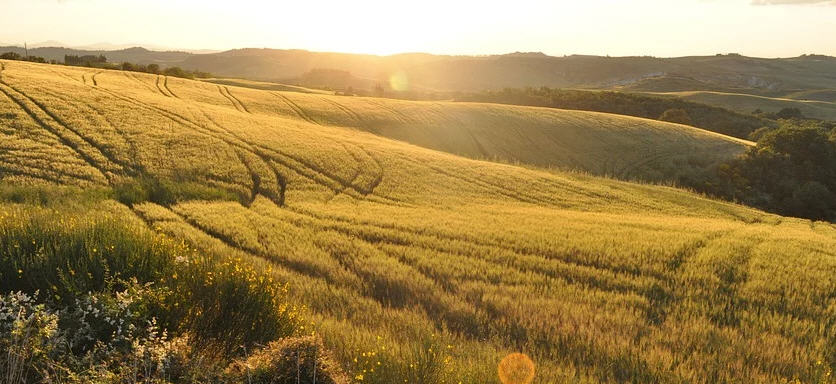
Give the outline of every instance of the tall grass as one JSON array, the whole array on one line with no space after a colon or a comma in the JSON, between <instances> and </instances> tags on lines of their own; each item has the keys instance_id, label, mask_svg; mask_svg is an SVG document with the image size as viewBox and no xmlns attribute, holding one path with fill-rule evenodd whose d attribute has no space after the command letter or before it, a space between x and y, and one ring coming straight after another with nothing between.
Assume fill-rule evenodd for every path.
<instances>
[{"instance_id":1,"label":"tall grass","mask_svg":"<svg viewBox=\"0 0 836 384\"><path fill-rule=\"evenodd\" d=\"M52 306L69 307L76 305L79 298L92 293L124 291L134 284L149 285L156 293L153 302L148 303L144 317L157 319L170 331L188 335L203 348L213 348L226 355L243 353L242 349L294 334L302 320L298 309L287 301L287 286L274 280L269 271L261 271L239 260L202 254L182 242L150 231L140 226L127 224L118 218L100 214L70 214L49 209L5 206L0 216L0 292L14 292L37 293Z\"/></svg>"}]
</instances>

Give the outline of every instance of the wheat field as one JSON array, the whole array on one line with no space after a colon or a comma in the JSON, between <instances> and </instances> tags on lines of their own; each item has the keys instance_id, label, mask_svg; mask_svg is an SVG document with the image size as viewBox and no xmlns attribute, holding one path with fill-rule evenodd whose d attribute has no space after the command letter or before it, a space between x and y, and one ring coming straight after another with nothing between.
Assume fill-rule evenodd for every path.
<instances>
[{"instance_id":1,"label":"wheat field","mask_svg":"<svg viewBox=\"0 0 836 384\"><path fill-rule=\"evenodd\" d=\"M727 108L747 114L759 109L768 113L776 113L785 108L798 108L805 117L824 120L836 120L836 103L828 100L815 100L818 97L827 99L827 92L800 92L783 97L768 97L753 95L732 93L701 91L661 93L656 95L676 96L691 101Z\"/></svg>"},{"instance_id":2,"label":"wheat field","mask_svg":"<svg viewBox=\"0 0 836 384\"><path fill-rule=\"evenodd\" d=\"M258 90L144 74L0 61L0 186L9 187L126 191L149 180L166 185L165 197L105 198L90 206L186 241L205 252L233 255L257 266L271 265L277 280L290 283L290 295L305 307L314 328L356 381L384 383L413 379L427 339L443 346L447 382L498 383L496 366L508 353L525 352L536 363L536 383L660 382L665 383L749 383L829 380L829 369L836 363L836 228L832 224L781 217L669 187L624 182L594 175L658 178L689 157L718 160L741 152L749 143L679 125L595 113L469 103L417 102ZM579 169L587 173L561 171L545 167ZM19 203L4 202L0 209L10 209Z\"/></svg>"}]
</instances>

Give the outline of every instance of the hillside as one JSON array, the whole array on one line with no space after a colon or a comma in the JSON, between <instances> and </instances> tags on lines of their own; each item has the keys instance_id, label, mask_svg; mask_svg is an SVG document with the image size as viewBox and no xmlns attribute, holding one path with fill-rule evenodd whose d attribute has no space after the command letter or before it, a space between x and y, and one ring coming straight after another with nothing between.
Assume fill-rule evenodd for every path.
<instances>
[{"instance_id":1,"label":"hillside","mask_svg":"<svg viewBox=\"0 0 836 384\"><path fill-rule=\"evenodd\" d=\"M370 87L377 83L389 88L391 76L398 74L407 77L411 89L433 92L495 90L504 88L537 87L544 86L562 88L625 88L639 91L668 92L702 90L755 94L767 96L782 96L787 93L836 88L836 81L831 74L836 72L836 58L817 55L808 55L792 58L771 59L740 56L735 54L670 58L642 57L610 57L575 55L558 57L535 53L517 53L481 56L450 56L415 53L384 56L291 50L250 48L203 54L180 52L160 52L137 48L108 51L58 48L34 48L29 54L62 61L65 54L88 55L106 55L111 62L125 61L147 65L153 63L212 73L219 76L281 82L298 81L304 86L311 86L309 76L319 70L346 72L346 78L334 78L332 84L321 84L322 78L316 79L315 84L336 89L344 87L348 78L356 90L359 86ZM0 47L0 52L13 51L23 55L23 47Z\"/></svg>"},{"instance_id":2,"label":"hillside","mask_svg":"<svg viewBox=\"0 0 836 384\"><path fill-rule=\"evenodd\" d=\"M302 304L315 329L352 377L375 383L400 382L435 355L452 382L496 383L497 362L510 352L525 351L537 363L537 382L754 383L798 379L808 382L821 376L821 364L835 366L833 298L836 294L836 228L831 224L780 217L672 188L630 183L587 175L475 160L436 150L540 165L567 166L624 176L660 172L656 165L682 153L699 157L738 152L747 144L685 126L603 114L484 104L412 102L258 90L142 74L0 61L0 180L3 215L22 206L43 204L61 190L70 202L49 209L100 211L186 242L204 253L239 256L241 263L270 267L275 280L289 283L289 297ZM420 350L434 339L444 352L428 355ZM16 190L35 190L33 199L21 198Z\"/></svg>"},{"instance_id":3,"label":"hillside","mask_svg":"<svg viewBox=\"0 0 836 384\"><path fill-rule=\"evenodd\" d=\"M730 109L742 113L751 113L758 109L767 113L775 113L785 108L798 108L805 117L824 120L836 120L836 102L832 102L816 100L809 100L803 95L808 93L800 93L795 97L806 99L770 97L732 93L693 91L686 92L674 92L660 94L678 97L687 100ZM826 93L821 92L810 94L827 97Z\"/></svg>"}]
</instances>

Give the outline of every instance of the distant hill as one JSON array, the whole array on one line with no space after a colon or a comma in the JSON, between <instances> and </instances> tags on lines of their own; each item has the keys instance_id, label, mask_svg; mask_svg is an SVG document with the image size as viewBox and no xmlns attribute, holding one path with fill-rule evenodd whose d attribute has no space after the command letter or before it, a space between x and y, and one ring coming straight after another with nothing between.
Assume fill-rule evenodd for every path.
<instances>
[{"instance_id":1,"label":"distant hill","mask_svg":"<svg viewBox=\"0 0 836 384\"><path fill-rule=\"evenodd\" d=\"M776 113L785 108L797 108L805 117L824 120L836 121L836 102L821 101L806 99L778 98L736 93L701 91L680 92L662 93L662 95L675 96L682 99L695 102L727 108L742 113L751 113L756 110L760 110L766 113ZM824 97L825 93L812 93Z\"/></svg>"},{"instance_id":2,"label":"distant hill","mask_svg":"<svg viewBox=\"0 0 836 384\"><path fill-rule=\"evenodd\" d=\"M836 57L809 55L793 58L771 59L747 57L734 54L672 58L640 57L609 57L576 55L556 57L534 52L481 56L453 56L412 53L385 56L272 49L238 49L215 53L196 54L178 51L153 51L142 48L132 48L117 50L79 50L63 48L31 48L29 54L62 61L64 54L104 54L110 61L119 62L126 61L143 64L153 63L209 72L224 77L235 77L258 80L287 82L318 70L344 71L362 87L377 83L388 86L390 77L396 73L406 77L411 88L432 91L473 91L511 87L549 87L616 88L641 91L668 92L700 90L754 94L773 97L807 91L836 88ZM13 51L23 54L22 47L0 47L0 52ZM336 78L328 87L338 88L347 82Z\"/></svg>"},{"instance_id":3,"label":"distant hill","mask_svg":"<svg viewBox=\"0 0 836 384\"><path fill-rule=\"evenodd\" d=\"M183 60L195 54L179 51L154 51L139 47L135 47L115 50L96 49L92 50L86 50L58 47L39 47L28 49L29 55L43 57L48 60L55 60L63 63L64 55L76 55L80 56L87 55L102 55L106 56L109 62L128 62L142 64L157 64L163 66L178 66ZM0 47L0 53L7 52L15 52L21 55L25 55L25 51L24 47L10 46Z\"/></svg>"}]
</instances>

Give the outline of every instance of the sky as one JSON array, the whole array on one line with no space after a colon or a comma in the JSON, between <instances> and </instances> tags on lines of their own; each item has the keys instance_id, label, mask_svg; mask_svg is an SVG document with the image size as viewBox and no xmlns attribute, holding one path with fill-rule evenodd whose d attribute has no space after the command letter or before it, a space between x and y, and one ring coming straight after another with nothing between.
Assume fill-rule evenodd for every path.
<instances>
[{"instance_id":1,"label":"sky","mask_svg":"<svg viewBox=\"0 0 836 384\"><path fill-rule=\"evenodd\" d=\"M140 45L194 50L203 49L221 50L250 47L379 54L422 52L441 54L492 54L539 51L551 55L586 54L620 56L645 55L664 57L734 53L763 57L789 57L809 53L836 55L836 0L520 0L508 1L432 0L410 1L384 0L295 0L245 0L227 1L193 0L0 0L3 22L0 32L0 43L18 45L56 40L69 47L103 43Z\"/></svg>"}]
</instances>

